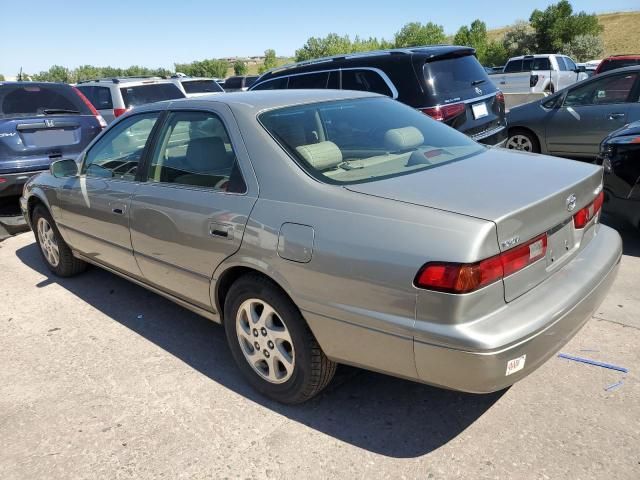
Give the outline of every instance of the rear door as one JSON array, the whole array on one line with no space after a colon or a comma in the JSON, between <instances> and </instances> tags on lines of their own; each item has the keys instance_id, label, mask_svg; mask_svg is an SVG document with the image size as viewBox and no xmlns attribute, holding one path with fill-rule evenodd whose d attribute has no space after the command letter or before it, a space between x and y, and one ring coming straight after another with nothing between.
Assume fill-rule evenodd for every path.
<instances>
[{"instance_id":1,"label":"rear door","mask_svg":"<svg viewBox=\"0 0 640 480\"><path fill-rule=\"evenodd\" d=\"M0 172L6 173L47 169L51 161L62 157L75 158L90 141L103 129L90 109L71 86L60 84L0 84Z\"/></svg>"},{"instance_id":2,"label":"rear door","mask_svg":"<svg viewBox=\"0 0 640 480\"><path fill-rule=\"evenodd\" d=\"M252 176L249 160L237 126L229 108L221 104L214 108L209 101L204 110L188 109L169 113L157 137L147 170L147 181L136 190L131 207L131 238L136 260L147 282L160 289L207 310L213 310L210 292L211 281L215 268L240 247L248 217L257 197L257 186Z\"/></svg>"},{"instance_id":3,"label":"rear door","mask_svg":"<svg viewBox=\"0 0 640 480\"><path fill-rule=\"evenodd\" d=\"M593 157L597 155L600 143L611 132L622 126L627 122L632 92L638 80L638 74L634 72L602 77L595 77L590 81L569 89L561 107L550 112L546 126L547 149L553 153L589 157Z\"/></svg>"}]
</instances>

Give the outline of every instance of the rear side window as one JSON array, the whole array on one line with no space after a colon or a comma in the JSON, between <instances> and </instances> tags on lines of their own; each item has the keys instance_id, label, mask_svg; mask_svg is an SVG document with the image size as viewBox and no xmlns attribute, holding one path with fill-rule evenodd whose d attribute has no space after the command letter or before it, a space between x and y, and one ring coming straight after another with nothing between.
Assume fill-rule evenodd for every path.
<instances>
[{"instance_id":1,"label":"rear side window","mask_svg":"<svg viewBox=\"0 0 640 480\"><path fill-rule=\"evenodd\" d=\"M315 73L295 75L290 77L288 88L291 89L326 89L329 77L329 72L321 72L319 73Z\"/></svg>"},{"instance_id":2,"label":"rear side window","mask_svg":"<svg viewBox=\"0 0 640 480\"><path fill-rule=\"evenodd\" d=\"M172 83L158 83L154 84L149 84L120 88L124 103L126 108L167 100L184 98L184 95L177 86Z\"/></svg>"},{"instance_id":3,"label":"rear side window","mask_svg":"<svg viewBox=\"0 0 640 480\"><path fill-rule=\"evenodd\" d=\"M259 77L257 76L247 76L244 83L244 87L248 88L252 86L256 81Z\"/></svg>"},{"instance_id":4,"label":"rear side window","mask_svg":"<svg viewBox=\"0 0 640 480\"><path fill-rule=\"evenodd\" d=\"M74 89L67 85L57 84L45 85L16 85L6 84L0 86L0 118L21 117L39 115L66 114L91 114L88 108Z\"/></svg>"},{"instance_id":5,"label":"rear side window","mask_svg":"<svg viewBox=\"0 0 640 480\"><path fill-rule=\"evenodd\" d=\"M441 103L469 99L495 92L495 87L484 69L473 54L435 61L424 63L424 73L427 91Z\"/></svg>"},{"instance_id":6,"label":"rear side window","mask_svg":"<svg viewBox=\"0 0 640 480\"><path fill-rule=\"evenodd\" d=\"M370 70L366 70L342 70L342 89L347 90L352 90L373 92L392 97L393 93L385 81L378 72Z\"/></svg>"},{"instance_id":7,"label":"rear side window","mask_svg":"<svg viewBox=\"0 0 640 480\"><path fill-rule=\"evenodd\" d=\"M221 120L217 115L207 112L173 112L168 118L151 161L148 180L152 182L185 185L236 193L244 193L246 189L229 136Z\"/></svg>"},{"instance_id":8,"label":"rear side window","mask_svg":"<svg viewBox=\"0 0 640 480\"><path fill-rule=\"evenodd\" d=\"M513 60L508 62L504 69L503 73L514 73L521 72L522 70L522 60Z\"/></svg>"},{"instance_id":9,"label":"rear side window","mask_svg":"<svg viewBox=\"0 0 640 480\"><path fill-rule=\"evenodd\" d=\"M612 59L610 60L604 60L602 64L599 69L599 73L601 73L619 68L622 68L630 66L640 65L640 59Z\"/></svg>"},{"instance_id":10,"label":"rear side window","mask_svg":"<svg viewBox=\"0 0 640 480\"><path fill-rule=\"evenodd\" d=\"M242 88L242 77L229 77L225 82L224 84L224 88L229 89L238 89Z\"/></svg>"},{"instance_id":11,"label":"rear side window","mask_svg":"<svg viewBox=\"0 0 640 480\"><path fill-rule=\"evenodd\" d=\"M550 70L551 68L550 62L548 58L535 58L531 59L531 65L530 70Z\"/></svg>"},{"instance_id":12,"label":"rear side window","mask_svg":"<svg viewBox=\"0 0 640 480\"><path fill-rule=\"evenodd\" d=\"M105 109L112 109L113 107L111 96L110 89L106 87L92 86L78 86L77 88L82 92L93 105L96 109L100 110Z\"/></svg>"},{"instance_id":13,"label":"rear side window","mask_svg":"<svg viewBox=\"0 0 640 480\"><path fill-rule=\"evenodd\" d=\"M216 93L223 92L223 90L218 83L213 80L192 80L188 81L182 81L181 83L187 94L198 93Z\"/></svg>"},{"instance_id":14,"label":"rear side window","mask_svg":"<svg viewBox=\"0 0 640 480\"><path fill-rule=\"evenodd\" d=\"M287 89L289 77L280 77L262 82L251 89L254 90L266 90L283 89Z\"/></svg>"}]
</instances>

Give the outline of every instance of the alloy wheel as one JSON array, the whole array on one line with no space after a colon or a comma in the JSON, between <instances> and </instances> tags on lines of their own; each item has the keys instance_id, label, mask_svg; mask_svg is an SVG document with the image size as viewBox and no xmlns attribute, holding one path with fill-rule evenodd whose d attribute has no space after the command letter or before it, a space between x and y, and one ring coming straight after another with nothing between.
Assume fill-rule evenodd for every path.
<instances>
[{"instance_id":1,"label":"alloy wheel","mask_svg":"<svg viewBox=\"0 0 640 480\"><path fill-rule=\"evenodd\" d=\"M533 152L533 145L530 139L524 135L518 134L510 137L507 142L507 149L513 149L522 151Z\"/></svg>"},{"instance_id":2,"label":"alloy wheel","mask_svg":"<svg viewBox=\"0 0 640 480\"><path fill-rule=\"evenodd\" d=\"M286 382L292 376L295 366L295 354L292 340L288 329L284 322L272 306L260 299L250 298L241 304L236 316L236 332L238 340L245 358L254 371L261 377L271 383L278 384Z\"/></svg>"},{"instance_id":3,"label":"alloy wheel","mask_svg":"<svg viewBox=\"0 0 640 480\"><path fill-rule=\"evenodd\" d=\"M48 263L53 267L57 267L60 261L60 257L59 248L55 237L55 233L48 221L44 217L39 217L37 224L37 228L39 243L42 251Z\"/></svg>"}]
</instances>

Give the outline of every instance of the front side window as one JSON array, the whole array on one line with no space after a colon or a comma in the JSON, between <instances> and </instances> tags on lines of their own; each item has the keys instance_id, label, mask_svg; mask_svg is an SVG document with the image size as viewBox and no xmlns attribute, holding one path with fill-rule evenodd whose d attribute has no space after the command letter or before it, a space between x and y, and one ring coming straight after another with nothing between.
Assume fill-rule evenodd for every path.
<instances>
[{"instance_id":1,"label":"front side window","mask_svg":"<svg viewBox=\"0 0 640 480\"><path fill-rule=\"evenodd\" d=\"M386 98L366 98L350 100L335 101L288 107L269 111L259 115L259 121L280 145L293 157L302 168L315 178L326 183L339 184L364 183L438 167L447 163L464 159L484 151L482 147L463 134L430 118L410 107Z\"/></svg>"},{"instance_id":2,"label":"front side window","mask_svg":"<svg viewBox=\"0 0 640 480\"><path fill-rule=\"evenodd\" d=\"M381 94L387 96L392 97L393 93L383 78L375 71L362 69L364 70L342 70L342 89L347 90L366 91Z\"/></svg>"},{"instance_id":3,"label":"front side window","mask_svg":"<svg viewBox=\"0 0 640 480\"><path fill-rule=\"evenodd\" d=\"M565 62L567 66L567 69L571 71L575 71L577 68L573 60L568 57L564 57Z\"/></svg>"},{"instance_id":4,"label":"front side window","mask_svg":"<svg viewBox=\"0 0 640 480\"><path fill-rule=\"evenodd\" d=\"M251 89L254 91L265 90L283 89L287 89L288 85L288 81L289 77L281 77L261 82Z\"/></svg>"},{"instance_id":5,"label":"front side window","mask_svg":"<svg viewBox=\"0 0 640 480\"><path fill-rule=\"evenodd\" d=\"M604 78L598 78L588 83L572 89L567 94L564 105L568 107L594 105L613 104L624 103L628 102L631 91L638 75L634 73L612 76Z\"/></svg>"},{"instance_id":6,"label":"front side window","mask_svg":"<svg viewBox=\"0 0 640 480\"><path fill-rule=\"evenodd\" d=\"M513 60L508 62L503 71L503 73L517 73L522 71L522 60L520 59L518 60Z\"/></svg>"},{"instance_id":7,"label":"front side window","mask_svg":"<svg viewBox=\"0 0 640 480\"><path fill-rule=\"evenodd\" d=\"M159 112L153 112L132 116L122 121L109 130L86 154L82 170L88 177L115 178L123 180L135 180L138 166L152 130L159 116Z\"/></svg>"},{"instance_id":8,"label":"front side window","mask_svg":"<svg viewBox=\"0 0 640 480\"><path fill-rule=\"evenodd\" d=\"M185 185L235 193L244 193L246 189L229 136L221 119L213 113L193 111L171 112L163 128L151 160L148 177L149 182Z\"/></svg>"},{"instance_id":9,"label":"front side window","mask_svg":"<svg viewBox=\"0 0 640 480\"><path fill-rule=\"evenodd\" d=\"M567 66L563 57L557 56L556 58L559 68L560 71L566 71L568 70Z\"/></svg>"}]
</instances>

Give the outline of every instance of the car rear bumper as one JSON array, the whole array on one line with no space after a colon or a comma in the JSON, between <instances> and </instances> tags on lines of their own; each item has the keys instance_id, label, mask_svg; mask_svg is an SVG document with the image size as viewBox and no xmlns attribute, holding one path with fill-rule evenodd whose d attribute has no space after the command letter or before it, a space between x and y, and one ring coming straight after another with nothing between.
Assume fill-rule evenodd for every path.
<instances>
[{"instance_id":1,"label":"car rear bumper","mask_svg":"<svg viewBox=\"0 0 640 480\"><path fill-rule=\"evenodd\" d=\"M506 143L508 136L508 129L504 126L500 126L496 128L489 131L483 132L479 134L471 136L472 139L480 143L485 145L503 147Z\"/></svg>"},{"instance_id":2,"label":"car rear bumper","mask_svg":"<svg viewBox=\"0 0 640 480\"><path fill-rule=\"evenodd\" d=\"M43 171L42 169L37 171L33 171L14 173L8 173L6 174L0 173L0 198L4 197L21 195L23 187L27 180L31 177Z\"/></svg>"},{"instance_id":3,"label":"car rear bumper","mask_svg":"<svg viewBox=\"0 0 640 480\"><path fill-rule=\"evenodd\" d=\"M468 349L452 348L428 343L425 328L414 341L414 349L417 373L420 381L452 389L475 393L487 393L503 389L528 375L554 354L574 336L586 322L605 297L615 279L622 253L622 242L617 232L601 224L597 233L588 245L567 265L531 291L510 303L489 317L477 320L472 325L458 326L458 331L465 330L468 337ZM479 344L493 343L503 335L507 325L516 323L523 332L521 337L505 345L493 345L489 348L478 348ZM507 365L510 361L524 357L524 368L507 376ZM540 319L545 320L542 327L532 332L528 331L528 325L540 325Z\"/></svg>"}]
</instances>

